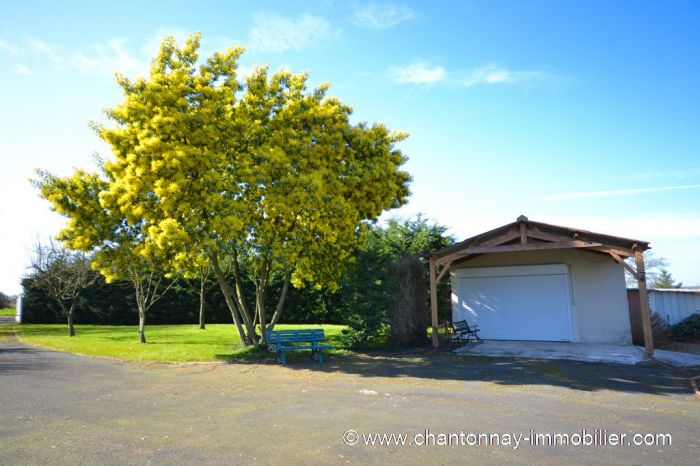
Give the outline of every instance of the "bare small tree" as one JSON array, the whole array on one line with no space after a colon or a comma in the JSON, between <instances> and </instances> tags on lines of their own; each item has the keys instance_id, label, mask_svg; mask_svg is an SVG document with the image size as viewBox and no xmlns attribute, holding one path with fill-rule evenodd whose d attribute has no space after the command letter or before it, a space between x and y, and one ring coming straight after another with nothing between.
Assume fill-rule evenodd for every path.
<instances>
[{"instance_id":1,"label":"bare small tree","mask_svg":"<svg viewBox=\"0 0 700 466\"><path fill-rule=\"evenodd\" d=\"M664 270L668 268L668 263L667 258L656 256L650 250L644 251L644 258L646 277L648 283L652 283L658 280L661 276ZM625 269L625 273L626 283L628 287L637 287L637 279L631 275L627 269ZM636 267L634 260L634 256L626 260L633 268Z\"/></svg>"},{"instance_id":2,"label":"bare small tree","mask_svg":"<svg viewBox=\"0 0 700 466\"><path fill-rule=\"evenodd\" d=\"M184 280L187 285L193 288L197 289L199 297L199 328L203 330L206 328L205 319L206 297L206 293L212 289L217 284L216 281L209 282L209 276L211 275L212 267L210 262L207 262L197 268L195 277L190 280Z\"/></svg>"},{"instance_id":3,"label":"bare small tree","mask_svg":"<svg viewBox=\"0 0 700 466\"><path fill-rule=\"evenodd\" d=\"M209 262L200 272L199 279L199 329L205 329L205 296L207 291L206 286L207 280L211 270L211 266Z\"/></svg>"},{"instance_id":4,"label":"bare small tree","mask_svg":"<svg viewBox=\"0 0 700 466\"><path fill-rule=\"evenodd\" d=\"M131 282L135 291L135 297L139 313L139 333L140 343L146 343L145 332L145 324L147 311L173 286L176 280L167 280L162 273L157 272L153 270L139 269L130 269L128 273L128 278ZM166 279L166 283L162 282Z\"/></svg>"},{"instance_id":5,"label":"bare small tree","mask_svg":"<svg viewBox=\"0 0 700 466\"><path fill-rule=\"evenodd\" d=\"M33 286L43 291L58 303L67 320L69 333L71 337L75 336L74 323L73 319L75 307L82 293L97 281L99 274L91 269L90 264L91 260L85 253L73 251L66 248L50 239L47 244L42 244L39 240L35 244L30 267L31 271L30 278Z\"/></svg>"}]
</instances>

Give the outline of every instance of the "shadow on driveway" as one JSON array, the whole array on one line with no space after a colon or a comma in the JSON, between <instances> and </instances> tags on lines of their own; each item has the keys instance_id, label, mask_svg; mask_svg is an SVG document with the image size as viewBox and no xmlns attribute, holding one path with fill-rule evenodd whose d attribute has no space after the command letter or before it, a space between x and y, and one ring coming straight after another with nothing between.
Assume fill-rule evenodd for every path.
<instances>
[{"instance_id":1,"label":"shadow on driveway","mask_svg":"<svg viewBox=\"0 0 700 466\"><path fill-rule=\"evenodd\" d=\"M36 358L41 354L47 352L44 350L24 345L14 341L4 341L0 346L0 377L20 371L24 372L31 371L43 370L51 366L44 358Z\"/></svg>"},{"instance_id":2,"label":"shadow on driveway","mask_svg":"<svg viewBox=\"0 0 700 466\"><path fill-rule=\"evenodd\" d=\"M667 395L689 395L693 393L689 380L694 375L685 370L651 363L634 366L561 360L534 360L464 356L441 353L426 352L410 354L371 354L344 356L327 355L323 365L312 362L302 354L293 354L288 356L287 370L310 370L328 373L339 372L367 377L406 377L463 382L487 382L510 386L554 386L590 392L600 390ZM230 364L245 364L234 362Z\"/></svg>"}]
</instances>

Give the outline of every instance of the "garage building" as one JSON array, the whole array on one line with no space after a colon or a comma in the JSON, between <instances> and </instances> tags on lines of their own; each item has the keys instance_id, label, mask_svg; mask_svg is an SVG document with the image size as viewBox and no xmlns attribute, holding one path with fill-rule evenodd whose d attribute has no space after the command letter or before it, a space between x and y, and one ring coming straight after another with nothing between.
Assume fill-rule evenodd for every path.
<instances>
[{"instance_id":1,"label":"garage building","mask_svg":"<svg viewBox=\"0 0 700 466\"><path fill-rule=\"evenodd\" d=\"M438 251L430 257L431 273L431 291L436 290L436 283L449 272L452 291L452 321L466 320L470 325L479 325L481 338L491 340L511 340L622 344L632 344L625 278L625 268L637 278L640 289L647 293L643 269L643 252L650 248L647 242L532 221L521 215L515 222L473 237L455 245ZM650 355L653 350L647 305L646 311L645 345ZM434 345L438 345L437 330L437 299L432 299ZM635 267L623 261L630 257L635 258Z\"/></svg>"}]
</instances>

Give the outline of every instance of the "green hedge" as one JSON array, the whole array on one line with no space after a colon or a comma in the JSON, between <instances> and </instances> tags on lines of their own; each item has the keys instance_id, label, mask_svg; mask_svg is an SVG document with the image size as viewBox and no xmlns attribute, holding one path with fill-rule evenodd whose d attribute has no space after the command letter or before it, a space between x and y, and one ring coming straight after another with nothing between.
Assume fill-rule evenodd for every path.
<instances>
[{"instance_id":1,"label":"green hedge","mask_svg":"<svg viewBox=\"0 0 700 466\"><path fill-rule=\"evenodd\" d=\"M700 341L700 312L696 312L676 324L670 327L671 338L678 341Z\"/></svg>"},{"instance_id":2,"label":"green hedge","mask_svg":"<svg viewBox=\"0 0 700 466\"><path fill-rule=\"evenodd\" d=\"M102 281L86 290L75 309L75 322L79 324L132 325L138 322L138 314L133 289L128 282L108 284ZM331 294L311 289L296 289L290 287L287 297L282 320L287 323L342 323L341 312L335 307ZM199 308L198 290L183 283L174 286L148 310L147 324L193 324L198 322ZM25 279L22 284L24 289L22 318L24 323L63 323L65 319L57 303L42 291L32 287L30 279ZM217 284L211 282L206 297L206 323L232 323L232 318ZM272 309L279 292L278 288L272 287L268 298Z\"/></svg>"}]
</instances>

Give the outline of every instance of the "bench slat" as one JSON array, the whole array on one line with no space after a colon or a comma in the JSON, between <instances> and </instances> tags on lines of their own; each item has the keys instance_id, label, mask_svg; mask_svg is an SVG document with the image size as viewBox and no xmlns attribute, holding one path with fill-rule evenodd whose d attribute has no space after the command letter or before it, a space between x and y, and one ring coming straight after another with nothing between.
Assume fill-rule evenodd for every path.
<instances>
[{"instance_id":1,"label":"bench slat","mask_svg":"<svg viewBox=\"0 0 700 466\"><path fill-rule=\"evenodd\" d=\"M308 330L290 330L268 331L266 334L268 343L287 342L307 342L320 341L325 339L325 333L323 329L310 329Z\"/></svg>"},{"instance_id":2,"label":"bench slat","mask_svg":"<svg viewBox=\"0 0 700 466\"><path fill-rule=\"evenodd\" d=\"M287 351L304 350L311 350L312 356L316 355L319 363L322 363L323 357L321 350L333 348L333 345L325 344L318 344L325 339L325 333L323 329L302 329L300 330L280 330L266 331L266 336L267 342L273 346L272 350L276 352L276 359L280 357L282 364L286 366L286 358L285 354ZM289 343L306 343L305 345L291 344Z\"/></svg>"}]
</instances>

